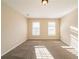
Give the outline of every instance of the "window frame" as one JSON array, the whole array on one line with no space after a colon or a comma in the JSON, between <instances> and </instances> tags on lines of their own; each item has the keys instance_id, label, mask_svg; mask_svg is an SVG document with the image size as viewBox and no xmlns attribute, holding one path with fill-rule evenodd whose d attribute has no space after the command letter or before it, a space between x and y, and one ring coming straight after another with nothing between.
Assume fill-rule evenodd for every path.
<instances>
[{"instance_id":1,"label":"window frame","mask_svg":"<svg viewBox=\"0 0 79 59\"><path fill-rule=\"evenodd\" d=\"M32 36L39 36L40 34L40 22L32 22ZM34 27L38 27L38 31L37 29L38 33L36 34L33 32L37 30L34 30ZM38 24L35 24L36 23ZM37 25L39 26L36 26Z\"/></svg>"},{"instance_id":2,"label":"window frame","mask_svg":"<svg viewBox=\"0 0 79 59\"><path fill-rule=\"evenodd\" d=\"M56 22L48 22L48 36L55 36L56 34ZM51 28L51 29L50 30L50 28ZM52 34L51 35L51 33L52 33Z\"/></svg>"}]
</instances>

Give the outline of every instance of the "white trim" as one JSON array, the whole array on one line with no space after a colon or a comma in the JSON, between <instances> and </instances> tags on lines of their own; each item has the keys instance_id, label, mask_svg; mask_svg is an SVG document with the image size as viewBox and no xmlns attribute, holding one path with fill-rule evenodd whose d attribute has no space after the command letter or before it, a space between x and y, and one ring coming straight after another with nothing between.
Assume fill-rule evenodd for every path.
<instances>
[{"instance_id":1,"label":"white trim","mask_svg":"<svg viewBox=\"0 0 79 59\"><path fill-rule=\"evenodd\" d=\"M11 48L2 54L0 55L2 56L6 54L15 48L21 44L27 40L25 40L19 43L20 44L15 45Z\"/></svg>"}]
</instances>

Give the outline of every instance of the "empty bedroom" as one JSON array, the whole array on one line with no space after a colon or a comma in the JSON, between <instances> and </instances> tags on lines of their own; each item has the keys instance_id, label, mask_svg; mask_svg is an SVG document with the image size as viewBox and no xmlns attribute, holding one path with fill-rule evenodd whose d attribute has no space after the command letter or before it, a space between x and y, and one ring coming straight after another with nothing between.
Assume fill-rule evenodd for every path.
<instances>
[{"instance_id":1,"label":"empty bedroom","mask_svg":"<svg viewBox=\"0 0 79 59\"><path fill-rule=\"evenodd\" d=\"M1 0L1 59L78 59L78 1L76 0Z\"/></svg>"}]
</instances>

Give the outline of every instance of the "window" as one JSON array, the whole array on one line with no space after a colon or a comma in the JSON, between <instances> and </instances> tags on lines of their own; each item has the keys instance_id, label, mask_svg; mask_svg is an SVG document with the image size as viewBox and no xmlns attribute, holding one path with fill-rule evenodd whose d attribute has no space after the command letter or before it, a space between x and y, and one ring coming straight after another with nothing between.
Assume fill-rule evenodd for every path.
<instances>
[{"instance_id":1,"label":"window","mask_svg":"<svg viewBox=\"0 0 79 59\"><path fill-rule=\"evenodd\" d=\"M48 22L48 36L52 36L56 34L56 28L55 30L56 25L55 27L55 22Z\"/></svg>"},{"instance_id":2,"label":"window","mask_svg":"<svg viewBox=\"0 0 79 59\"><path fill-rule=\"evenodd\" d=\"M38 22L33 22L32 25L32 35L40 35L40 23Z\"/></svg>"}]
</instances>

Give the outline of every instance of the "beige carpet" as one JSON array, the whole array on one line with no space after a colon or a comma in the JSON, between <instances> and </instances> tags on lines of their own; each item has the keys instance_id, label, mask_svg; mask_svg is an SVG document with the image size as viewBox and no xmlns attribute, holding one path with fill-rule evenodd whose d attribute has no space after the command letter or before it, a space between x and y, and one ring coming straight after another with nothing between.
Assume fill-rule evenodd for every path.
<instances>
[{"instance_id":1,"label":"beige carpet","mask_svg":"<svg viewBox=\"0 0 79 59\"><path fill-rule=\"evenodd\" d=\"M70 47L64 44L60 41L27 41L25 42L13 50L6 54L7 55L2 56L2 59L78 59L78 56L77 58L76 53L73 48Z\"/></svg>"}]
</instances>

